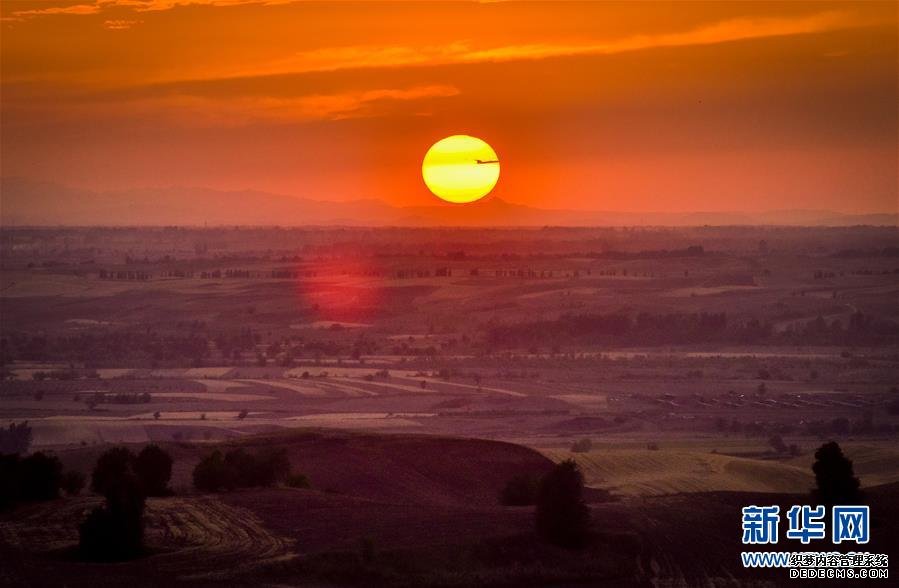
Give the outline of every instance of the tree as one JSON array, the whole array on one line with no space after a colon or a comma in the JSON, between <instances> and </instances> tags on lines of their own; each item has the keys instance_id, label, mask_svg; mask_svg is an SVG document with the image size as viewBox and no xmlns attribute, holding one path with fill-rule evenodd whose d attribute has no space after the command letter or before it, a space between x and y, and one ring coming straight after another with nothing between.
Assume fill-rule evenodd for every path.
<instances>
[{"instance_id":1,"label":"tree","mask_svg":"<svg viewBox=\"0 0 899 588\"><path fill-rule=\"evenodd\" d=\"M121 472L115 477L108 478L105 487L106 504L94 509L79 527L79 548L84 558L93 560L110 561L130 559L141 554L143 550L143 515L145 500L140 482L132 470L128 469Z\"/></svg>"},{"instance_id":2,"label":"tree","mask_svg":"<svg viewBox=\"0 0 899 588\"><path fill-rule=\"evenodd\" d=\"M97 494L106 495L110 488L129 473L134 473L133 466L135 458L134 454L126 447L115 447L106 451L100 456L92 473L91 480L91 490Z\"/></svg>"},{"instance_id":3,"label":"tree","mask_svg":"<svg viewBox=\"0 0 899 588\"><path fill-rule=\"evenodd\" d=\"M86 482L85 475L79 471L75 470L69 470L62 475L60 482L60 487L70 496L78 496L84 487Z\"/></svg>"},{"instance_id":4,"label":"tree","mask_svg":"<svg viewBox=\"0 0 899 588\"><path fill-rule=\"evenodd\" d=\"M261 454L257 456L258 465L256 469L256 476L254 485L263 486L270 486L284 481L290 476L291 470L291 465L285 448L273 448L262 452Z\"/></svg>"},{"instance_id":5,"label":"tree","mask_svg":"<svg viewBox=\"0 0 899 588\"><path fill-rule=\"evenodd\" d=\"M110 561L127 559L138 556L143 551L143 514L145 503L145 494L143 484L136 471L137 457L126 447L114 447L100 456L92 473L91 489L105 497L105 503L92 511L79 527L79 546L82 556L88 559Z\"/></svg>"},{"instance_id":6,"label":"tree","mask_svg":"<svg viewBox=\"0 0 899 588\"><path fill-rule=\"evenodd\" d=\"M214 492L225 489L248 487L271 486L289 479L291 468L286 450L282 448L264 450L257 454L252 454L241 448L235 448L224 454L217 450L203 458L194 469L193 476L194 485L197 489Z\"/></svg>"},{"instance_id":7,"label":"tree","mask_svg":"<svg viewBox=\"0 0 899 588\"><path fill-rule=\"evenodd\" d=\"M192 474L194 486L200 490L210 492L216 492L224 488L230 488L233 484L231 472L229 468L226 464L220 451L216 450L202 459L195 467Z\"/></svg>"},{"instance_id":8,"label":"tree","mask_svg":"<svg viewBox=\"0 0 899 588\"><path fill-rule=\"evenodd\" d=\"M291 474L286 478L285 483L288 487L297 488L309 489L311 486L310 482L307 476L303 474L295 473L296 474Z\"/></svg>"},{"instance_id":9,"label":"tree","mask_svg":"<svg viewBox=\"0 0 899 588\"><path fill-rule=\"evenodd\" d=\"M19 465L20 459L18 454L0 454L0 510L8 506L19 499Z\"/></svg>"},{"instance_id":10,"label":"tree","mask_svg":"<svg viewBox=\"0 0 899 588\"><path fill-rule=\"evenodd\" d=\"M534 476L525 474L521 474L513 477L506 483L500 494L500 503L507 506L526 506L535 504L540 486L540 479Z\"/></svg>"},{"instance_id":11,"label":"tree","mask_svg":"<svg viewBox=\"0 0 899 588\"><path fill-rule=\"evenodd\" d=\"M32 430L27 421L17 424L12 421L6 429L0 428L0 454L25 454L30 447L32 440Z\"/></svg>"},{"instance_id":12,"label":"tree","mask_svg":"<svg viewBox=\"0 0 899 588\"><path fill-rule=\"evenodd\" d=\"M816 460L812 468L815 475L817 486L814 493L818 500L825 505L844 504L856 504L859 498L860 480L855 476L852 461L845 457L838 443L832 441L821 446L815 453Z\"/></svg>"},{"instance_id":13,"label":"tree","mask_svg":"<svg viewBox=\"0 0 899 588\"><path fill-rule=\"evenodd\" d=\"M22 460L17 454L0 455L0 508L18 501L36 501L51 500L58 497L62 474L62 466L60 461L57 457L38 452Z\"/></svg>"},{"instance_id":14,"label":"tree","mask_svg":"<svg viewBox=\"0 0 899 588\"><path fill-rule=\"evenodd\" d=\"M158 446L154 444L145 446L137 456L134 463L134 469L146 495L151 496L163 496L169 494L168 484L171 478L173 460L169 454Z\"/></svg>"},{"instance_id":15,"label":"tree","mask_svg":"<svg viewBox=\"0 0 899 588\"><path fill-rule=\"evenodd\" d=\"M768 442L774 451L778 453L784 453L788 452L789 448L780 435L774 435L769 438Z\"/></svg>"},{"instance_id":16,"label":"tree","mask_svg":"<svg viewBox=\"0 0 899 588\"><path fill-rule=\"evenodd\" d=\"M541 538L550 543L568 548L579 548L585 545L588 538L590 519L589 510L582 497L584 482L582 473L574 460L567 460L560 463L542 479L538 493L536 511L536 529Z\"/></svg>"},{"instance_id":17,"label":"tree","mask_svg":"<svg viewBox=\"0 0 899 588\"><path fill-rule=\"evenodd\" d=\"M20 482L20 496L26 500L50 500L58 497L62 472L62 464L57 456L50 456L41 452L37 452L21 461L19 478Z\"/></svg>"}]
</instances>

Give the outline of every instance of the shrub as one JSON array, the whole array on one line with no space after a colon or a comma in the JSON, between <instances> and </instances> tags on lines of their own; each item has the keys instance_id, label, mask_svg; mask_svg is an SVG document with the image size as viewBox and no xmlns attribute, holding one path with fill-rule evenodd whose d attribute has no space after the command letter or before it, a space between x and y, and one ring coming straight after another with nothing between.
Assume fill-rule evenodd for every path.
<instances>
[{"instance_id":1,"label":"shrub","mask_svg":"<svg viewBox=\"0 0 899 588\"><path fill-rule=\"evenodd\" d=\"M228 488L233 487L233 481L231 477L231 472L226 464L220 451L216 450L211 454L203 458L194 469L192 474L194 486L199 490L211 492L216 492L224 488Z\"/></svg>"},{"instance_id":2,"label":"shrub","mask_svg":"<svg viewBox=\"0 0 899 588\"><path fill-rule=\"evenodd\" d=\"M154 444L145 446L134 460L134 469L146 495L151 496L163 496L171 493L168 486L171 476L173 460L170 455L158 446Z\"/></svg>"},{"instance_id":3,"label":"shrub","mask_svg":"<svg viewBox=\"0 0 899 588\"><path fill-rule=\"evenodd\" d=\"M542 479L537 497L536 518L536 528L539 536L549 543L568 548L579 548L585 545L588 538L590 519L589 510L582 497L584 483L583 476L574 460L567 460L560 463Z\"/></svg>"},{"instance_id":4,"label":"shrub","mask_svg":"<svg viewBox=\"0 0 899 588\"><path fill-rule=\"evenodd\" d=\"M60 482L60 487L70 496L78 496L84 487L86 482L85 475L77 470L69 470L62 475Z\"/></svg>"},{"instance_id":5,"label":"shrub","mask_svg":"<svg viewBox=\"0 0 899 588\"><path fill-rule=\"evenodd\" d=\"M500 503L507 506L524 506L536 504L540 482L539 478L526 474L513 476L506 484L500 494Z\"/></svg>"},{"instance_id":6,"label":"shrub","mask_svg":"<svg viewBox=\"0 0 899 588\"><path fill-rule=\"evenodd\" d=\"M56 456L49 456L41 452L37 452L19 462L19 497L23 500L35 501L50 500L58 497L62 473L62 464Z\"/></svg>"},{"instance_id":7,"label":"shrub","mask_svg":"<svg viewBox=\"0 0 899 588\"><path fill-rule=\"evenodd\" d=\"M0 509L6 508L19 499L19 456L16 454L0 454Z\"/></svg>"},{"instance_id":8,"label":"shrub","mask_svg":"<svg viewBox=\"0 0 899 588\"><path fill-rule=\"evenodd\" d=\"M286 449L282 448L265 450L257 457L258 463L257 476L255 485L266 486L273 485L285 481L290 474L291 466Z\"/></svg>"},{"instance_id":9,"label":"shrub","mask_svg":"<svg viewBox=\"0 0 899 588\"><path fill-rule=\"evenodd\" d=\"M815 453L816 460L813 466L817 486L814 493L818 500L825 505L842 504L854 504L858 501L860 484L859 479L855 477L852 461L845 457L839 445L835 442L830 442L821 446Z\"/></svg>"},{"instance_id":10,"label":"shrub","mask_svg":"<svg viewBox=\"0 0 899 588\"><path fill-rule=\"evenodd\" d=\"M592 440L588 438L584 438L575 442L572 446L570 450L571 452L576 453L589 452L593 447Z\"/></svg>"},{"instance_id":11,"label":"shrub","mask_svg":"<svg viewBox=\"0 0 899 588\"><path fill-rule=\"evenodd\" d=\"M27 421L24 421L18 424L14 423L10 423L7 429L0 428L0 454L25 454L30 447L32 440L32 430Z\"/></svg>"},{"instance_id":12,"label":"shrub","mask_svg":"<svg viewBox=\"0 0 899 588\"><path fill-rule=\"evenodd\" d=\"M243 487L271 486L286 480L290 474L290 463L285 449L271 449L252 454L239 447L229 451L223 456L220 451L215 451L201 460L195 468L193 474L194 486L201 490L214 492L223 489Z\"/></svg>"},{"instance_id":13,"label":"shrub","mask_svg":"<svg viewBox=\"0 0 899 588\"><path fill-rule=\"evenodd\" d=\"M224 457L224 462L228 471L230 479L235 487L249 487L257 485L254 482L258 474L258 465L255 457L241 448L238 448L227 452Z\"/></svg>"},{"instance_id":14,"label":"shrub","mask_svg":"<svg viewBox=\"0 0 899 588\"><path fill-rule=\"evenodd\" d=\"M286 479L285 483L288 487L297 488L302 488L307 489L311 487L311 485L306 475L300 474L290 474Z\"/></svg>"},{"instance_id":15,"label":"shrub","mask_svg":"<svg viewBox=\"0 0 899 588\"><path fill-rule=\"evenodd\" d=\"M768 442L774 451L778 453L784 453L788 452L789 448L780 435L774 435L769 438Z\"/></svg>"}]
</instances>

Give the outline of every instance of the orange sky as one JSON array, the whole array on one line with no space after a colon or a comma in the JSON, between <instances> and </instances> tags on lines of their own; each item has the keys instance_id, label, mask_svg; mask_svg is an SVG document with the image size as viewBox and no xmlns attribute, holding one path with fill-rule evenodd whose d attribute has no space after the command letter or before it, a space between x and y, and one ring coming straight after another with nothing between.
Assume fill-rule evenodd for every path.
<instances>
[{"instance_id":1,"label":"orange sky","mask_svg":"<svg viewBox=\"0 0 899 588\"><path fill-rule=\"evenodd\" d=\"M358 3L222 0L3 0L2 5L2 173L97 189L181 185L229 189L253 188L319 199L377 198L398 206L433 203L420 177L420 160L433 141L450 134L471 134L489 141L502 159L502 176L493 194L508 201L542 207L630 211L702 211L813 208L855 213L898 210L897 3L588 3L442 2Z\"/></svg>"}]
</instances>

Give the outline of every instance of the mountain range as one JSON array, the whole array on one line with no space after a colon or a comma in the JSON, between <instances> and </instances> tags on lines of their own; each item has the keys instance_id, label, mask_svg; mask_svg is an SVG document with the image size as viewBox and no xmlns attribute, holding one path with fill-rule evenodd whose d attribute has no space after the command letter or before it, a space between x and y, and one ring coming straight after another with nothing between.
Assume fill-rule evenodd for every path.
<instances>
[{"instance_id":1,"label":"mountain range","mask_svg":"<svg viewBox=\"0 0 899 588\"><path fill-rule=\"evenodd\" d=\"M732 225L799 225L810 226L899 225L899 214L889 213L855 215L823 210L781 210L762 212L626 212L547 209L516 204L494 197L463 206L438 202L428 206L396 206L374 199L333 202L251 190L230 191L177 186L123 190L93 191L21 178L8 177L0 179L0 226L89 225L282 225L409 226L612 226L652 225L659 226Z\"/></svg>"}]
</instances>

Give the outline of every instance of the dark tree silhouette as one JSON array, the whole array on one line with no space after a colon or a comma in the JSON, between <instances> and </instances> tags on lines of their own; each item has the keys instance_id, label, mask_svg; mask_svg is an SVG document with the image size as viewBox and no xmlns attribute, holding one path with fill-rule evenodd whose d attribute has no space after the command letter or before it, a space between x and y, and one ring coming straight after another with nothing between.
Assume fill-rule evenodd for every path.
<instances>
[{"instance_id":1,"label":"dark tree silhouette","mask_svg":"<svg viewBox=\"0 0 899 588\"><path fill-rule=\"evenodd\" d=\"M225 489L274 485L287 479L292 471L287 454L284 448L264 450L257 454L252 454L239 447L229 451L223 456L220 451L215 451L202 459L195 468L193 474L194 485L197 489L214 492Z\"/></svg>"},{"instance_id":2,"label":"dark tree silhouette","mask_svg":"<svg viewBox=\"0 0 899 588\"><path fill-rule=\"evenodd\" d=\"M130 467L109 475L105 478L104 485L106 504L94 509L79 527L79 547L82 557L93 560L110 561L130 559L141 554L143 550L143 515L145 500L140 481Z\"/></svg>"},{"instance_id":3,"label":"dark tree silhouette","mask_svg":"<svg viewBox=\"0 0 899 588\"><path fill-rule=\"evenodd\" d=\"M17 500L19 496L19 464L20 460L18 454L0 454L0 510L7 507Z\"/></svg>"},{"instance_id":4,"label":"dark tree silhouette","mask_svg":"<svg viewBox=\"0 0 899 588\"><path fill-rule=\"evenodd\" d=\"M111 484L116 483L129 473L134 473L133 467L135 458L134 454L126 447L115 447L108 450L100 456L92 473L91 482L91 491L106 496Z\"/></svg>"},{"instance_id":5,"label":"dark tree silhouette","mask_svg":"<svg viewBox=\"0 0 899 588\"><path fill-rule=\"evenodd\" d=\"M168 486L171 476L173 460L169 454L158 446L154 444L145 446L134 460L134 469L142 485L144 491L147 496L163 496L170 493Z\"/></svg>"},{"instance_id":6,"label":"dark tree silhouette","mask_svg":"<svg viewBox=\"0 0 899 588\"><path fill-rule=\"evenodd\" d=\"M537 497L536 518L536 529L541 538L550 543L568 548L576 548L585 546L588 538L590 519L589 510L582 497L584 483L583 476L574 460L567 460L560 463L542 479Z\"/></svg>"},{"instance_id":7,"label":"dark tree silhouette","mask_svg":"<svg viewBox=\"0 0 899 588\"><path fill-rule=\"evenodd\" d=\"M70 496L78 496L84 487L86 482L85 475L79 471L75 470L69 470L62 475L60 482L60 487Z\"/></svg>"},{"instance_id":8,"label":"dark tree silhouette","mask_svg":"<svg viewBox=\"0 0 899 588\"><path fill-rule=\"evenodd\" d=\"M48 456L40 451L20 461L19 470L20 497L25 500L51 500L58 497L62 473L62 464L56 456Z\"/></svg>"},{"instance_id":9,"label":"dark tree silhouette","mask_svg":"<svg viewBox=\"0 0 899 588\"><path fill-rule=\"evenodd\" d=\"M19 501L36 501L51 500L58 497L61 480L62 465L57 457L38 452L22 460L17 454L0 454L0 508L9 506Z\"/></svg>"},{"instance_id":10,"label":"dark tree silhouette","mask_svg":"<svg viewBox=\"0 0 899 588\"><path fill-rule=\"evenodd\" d=\"M212 453L201 460L193 470L193 482L195 487L200 490L210 492L216 492L233 486L233 482L230 469L225 463L224 459L221 452L217 450Z\"/></svg>"},{"instance_id":11,"label":"dark tree silhouette","mask_svg":"<svg viewBox=\"0 0 899 588\"><path fill-rule=\"evenodd\" d=\"M273 448L262 452L257 458L259 464L256 473L255 485L264 486L270 486L285 481L289 476L291 472L291 465L285 448Z\"/></svg>"},{"instance_id":12,"label":"dark tree silhouette","mask_svg":"<svg viewBox=\"0 0 899 588\"><path fill-rule=\"evenodd\" d=\"M18 424L14 423L10 423L7 429L0 428L0 454L25 454L30 447L32 440L32 430L27 421L24 421Z\"/></svg>"},{"instance_id":13,"label":"dark tree silhouette","mask_svg":"<svg viewBox=\"0 0 899 588\"><path fill-rule=\"evenodd\" d=\"M821 446L815 453L816 460L813 466L817 486L814 493L819 502L826 505L842 504L854 504L858 501L860 484L859 480L854 474L852 461L845 457L839 445L832 441Z\"/></svg>"}]
</instances>

